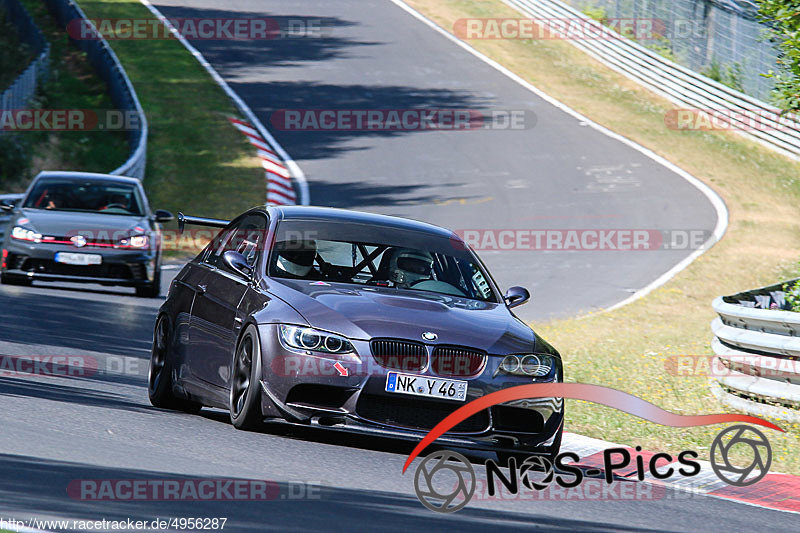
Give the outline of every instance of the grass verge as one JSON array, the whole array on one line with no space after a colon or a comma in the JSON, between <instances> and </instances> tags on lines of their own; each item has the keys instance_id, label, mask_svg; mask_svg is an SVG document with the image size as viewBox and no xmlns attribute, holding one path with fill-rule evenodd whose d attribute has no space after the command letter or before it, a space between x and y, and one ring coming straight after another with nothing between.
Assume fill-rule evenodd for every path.
<instances>
[{"instance_id":1,"label":"grass verge","mask_svg":"<svg viewBox=\"0 0 800 533\"><path fill-rule=\"evenodd\" d=\"M57 169L107 172L119 166L127 158L128 150L127 138L124 132L72 131L27 131L3 136L0 157L0 192L20 192L24 190L33 176L40 171ZM51 45L50 67L48 80L41 88L31 103L30 108L47 109L109 109L113 108L105 83L96 75L84 54L67 42L64 32L42 3L34 0L22 0L25 6Z\"/></svg>"},{"instance_id":2,"label":"grass verge","mask_svg":"<svg viewBox=\"0 0 800 533\"><path fill-rule=\"evenodd\" d=\"M231 217L266 200L264 174L255 152L243 136L229 124L227 117L239 115L225 93L176 39L163 40L113 40L111 44L131 79L148 119L150 127L147 171L145 183L151 204L155 207L213 217ZM79 4L89 18L155 19L139 1L124 0L81 0Z\"/></svg>"},{"instance_id":3,"label":"grass verge","mask_svg":"<svg viewBox=\"0 0 800 533\"><path fill-rule=\"evenodd\" d=\"M142 103L150 125L147 173L144 181L152 207L222 218L232 217L253 206L264 202L265 194L264 174L255 152L243 136L229 124L227 117L239 115L229 99L208 74L176 39L163 40L111 41L112 46L126 70ZM12 192L24 189L32 175L42 169L60 169L110 172L129 157L125 132L90 132L30 133L15 136L35 153L26 176L0 184L0 192ZM43 4L34 0L22 0L52 44L53 59L51 79L36 106L49 108L114 109L104 84L89 67L84 54L69 43L64 28L58 26ZM151 13L137 1L115 0L79 1L88 18L154 19Z\"/></svg>"},{"instance_id":4,"label":"grass verge","mask_svg":"<svg viewBox=\"0 0 800 533\"><path fill-rule=\"evenodd\" d=\"M725 238L664 286L640 300L613 312L537 325L536 329L564 354L566 381L601 384L639 396L665 409L682 414L702 414L728 411L710 393L707 377L701 375L679 376L668 372L669 356L683 354L712 355L710 323L715 316L710 304L714 297L772 283L789 276L800 247L800 165L741 137L729 132L676 131L666 128L663 115L674 105L599 63L566 42L555 40L485 40L469 42L472 46L580 113L665 157L711 186L724 198L730 213L730 224ZM567 401L567 430L598 438L668 452L693 449L705 455L720 426L689 429L661 427L609 408L578 401ZM405 0L452 34L455 20L470 17L522 17L499 0ZM778 422L788 433L768 432L774 455L772 470L800 474L800 426Z\"/></svg>"}]
</instances>

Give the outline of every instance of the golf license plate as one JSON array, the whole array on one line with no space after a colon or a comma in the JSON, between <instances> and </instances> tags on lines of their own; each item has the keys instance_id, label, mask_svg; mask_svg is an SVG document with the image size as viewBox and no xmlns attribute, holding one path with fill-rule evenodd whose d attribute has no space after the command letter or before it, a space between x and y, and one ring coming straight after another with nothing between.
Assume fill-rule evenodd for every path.
<instances>
[{"instance_id":1,"label":"golf license plate","mask_svg":"<svg viewBox=\"0 0 800 533\"><path fill-rule=\"evenodd\" d=\"M55 254L55 262L72 265L88 266L89 265L98 265L102 263L102 256L95 254L83 254L75 253L59 252Z\"/></svg>"},{"instance_id":2,"label":"golf license plate","mask_svg":"<svg viewBox=\"0 0 800 533\"><path fill-rule=\"evenodd\" d=\"M437 378L393 372L388 372L385 390L391 393L397 393L459 401L465 401L467 396L468 383L465 381Z\"/></svg>"}]
</instances>

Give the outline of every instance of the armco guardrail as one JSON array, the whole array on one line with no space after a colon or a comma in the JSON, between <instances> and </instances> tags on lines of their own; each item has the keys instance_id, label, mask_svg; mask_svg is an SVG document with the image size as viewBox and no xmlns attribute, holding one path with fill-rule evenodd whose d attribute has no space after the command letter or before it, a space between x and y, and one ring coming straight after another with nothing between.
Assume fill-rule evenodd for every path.
<instances>
[{"instance_id":1,"label":"armco guardrail","mask_svg":"<svg viewBox=\"0 0 800 533\"><path fill-rule=\"evenodd\" d=\"M766 415L793 421L800 421L800 313L786 310L783 283L730 296L716 298L712 305L719 316L712 322L711 327L715 336L712 345L715 355L711 368L715 369L712 390L721 401L730 406L753 414Z\"/></svg>"},{"instance_id":2,"label":"armco guardrail","mask_svg":"<svg viewBox=\"0 0 800 533\"><path fill-rule=\"evenodd\" d=\"M10 218L8 214L0 210L0 248L4 240L5 236L6 227ZM9 200L13 202L18 202L23 198L23 194L0 194L0 200Z\"/></svg>"},{"instance_id":3,"label":"armco guardrail","mask_svg":"<svg viewBox=\"0 0 800 533\"><path fill-rule=\"evenodd\" d=\"M127 161L118 168L110 172L111 174L135 177L141 180L145 175L148 126L145 114L141 106L132 84L116 55L106 40L97 33L96 37L71 41L79 48L87 54L90 62L109 88L113 103L120 110L136 113L139 117L140 128L131 130L129 134L130 155ZM81 8L72 0L44 0L60 24L65 27L72 21L87 18Z\"/></svg>"},{"instance_id":4,"label":"armco guardrail","mask_svg":"<svg viewBox=\"0 0 800 533\"><path fill-rule=\"evenodd\" d=\"M35 57L13 83L0 94L0 111L23 109L34 95L39 84L48 76L49 68L50 46L22 4L17 0L0 0L0 7L5 12L7 20L16 28L22 43L28 46L33 50ZM0 136L4 131L0 129Z\"/></svg>"},{"instance_id":5,"label":"armco guardrail","mask_svg":"<svg viewBox=\"0 0 800 533\"><path fill-rule=\"evenodd\" d=\"M572 44L617 71L667 98L678 105L690 109L725 111L732 129L790 157L800 160L800 123L795 115L780 116L780 110L768 104L712 80L696 72L676 64L631 40L622 38L616 33L571 7L557 0L504 0L505 3L529 17L547 19L585 20L585 24L592 27L594 38L568 39ZM754 127L746 117L758 116L758 127ZM735 113L745 113L741 117Z\"/></svg>"}]
</instances>

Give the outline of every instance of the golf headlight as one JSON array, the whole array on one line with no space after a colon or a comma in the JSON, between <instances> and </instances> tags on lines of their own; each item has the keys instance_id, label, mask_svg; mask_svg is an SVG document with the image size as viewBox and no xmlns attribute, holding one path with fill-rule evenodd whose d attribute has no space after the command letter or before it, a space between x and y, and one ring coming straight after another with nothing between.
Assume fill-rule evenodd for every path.
<instances>
[{"instance_id":1,"label":"golf headlight","mask_svg":"<svg viewBox=\"0 0 800 533\"><path fill-rule=\"evenodd\" d=\"M334 354L344 354L353 353L354 349L351 343L343 337L311 328L287 325L280 325L280 336L283 343L292 348Z\"/></svg>"},{"instance_id":2,"label":"golf headlight","mask_svg":"<svg viewBox=\"0 0 800 533\"><path fill-rule=\"evenodd\" d=\"M555 364L553 357L546 354L522 354L518 355L506 355L501 362L495 375L499 373L504 373L510 375L532 377L544 377L550 374Z\"/></svg>"},{"instance_id":3,"label":"golf headlight","mask_svg":"<svg viewBox=\"0 0 800 533\"><path fill-rule=\"evenodd\" d=\"M121 247L138 248L147 248L149 244L149 239L147 235L135 235L123 239L118 241L117 245Z\"/></svg>"},{"instance_id":4,"label":"golf headlight","mask_svg":"<svg viewBox=\"0 0 800 533\"><path fill-rule=\"evenodd\" d=\"M21 226L16 226L12 228L11 236L13 239L31 242L41 242L42 235L38 233L31 229L25 228Z\"/></svg>"}]
</instances>

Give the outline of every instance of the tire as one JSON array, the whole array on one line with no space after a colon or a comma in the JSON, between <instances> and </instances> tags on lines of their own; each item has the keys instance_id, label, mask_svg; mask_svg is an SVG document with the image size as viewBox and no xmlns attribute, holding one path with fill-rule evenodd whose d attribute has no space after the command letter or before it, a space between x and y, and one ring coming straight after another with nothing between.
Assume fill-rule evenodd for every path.
<instances>
[{"instance_id":1,"label":"tire","mask_svg":"<svg viewBox=\"0 0 800 533\"><path fill-rule=\"evenodd\" d=\"M229 406L231 423L238 429L252 431L262 427L264 418L261 408L260 399L261 353L259 336L257 329L253 324L249 324L240 338L233 356L231 368Z\"/></svg>"},{"instance_id":2,"label":"tire","mask_svg":"<svg viewBox=\"0 0 800 533\"><path fill-rule=\"evenodd\" d=\"M146 298L156 298L160 296L161 282L161 272L160 268L157 268L155 274L154 279L152 283L146 286L140 287L136 287L136 296Z\"/></svg>"},{"instance_id":3,"label":"tire","mask_svg":"<svg viewBox=\"0 0 800 533\"><path fill-rule=\"evenodd\" d=\"M184 411L190 413L198 413L203 406L199 403L176 397L173 392L173 360L171 352L172 329L166 315L160 315L156 325L148 375L148 394L151 404L156 407L167 409Z\"/></svg>"},{"instance_id":4,"label":"tire","mask_svg":"<svg viewBox=\"0 0 800 533\"><path fill-rule=\"evenodd\" d=\"M2 274L0 277L0 283L7 285L16 286L32 286L32 280L28 278L20 276L15 276L6 274Z\"/></svg>"}]
</instances>

